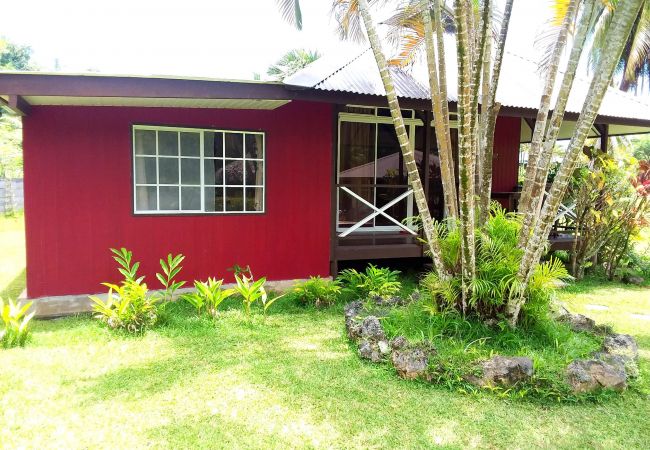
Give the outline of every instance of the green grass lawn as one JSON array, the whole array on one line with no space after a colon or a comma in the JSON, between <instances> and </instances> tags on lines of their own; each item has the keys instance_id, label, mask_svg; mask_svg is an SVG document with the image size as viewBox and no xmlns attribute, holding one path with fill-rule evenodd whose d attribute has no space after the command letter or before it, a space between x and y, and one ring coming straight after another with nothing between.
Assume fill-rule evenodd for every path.
<instances>
[{"instance_id":1,"label":"green grass lawn","mask_svg":"<svg viewBox=\"0 0 650 450\"><path fill-rule=\"evenodd\" d=\"M419 382L401 381L389 367L362 362L345 338L341 306L324 310L304 309L279 301L265 323L258 314L251 325L236 308L227 310L217 322L196 318L188 308L175 304L162 325L138 338L112 333L87 316L35 322L33 337L26 347L0 351L0 448L289 448L293 447L372 448L486 447L491 448L648 448L650 437L650 321L630 314L650 314L650 290L587 281L565 290L560 296L574 309L636 336L640 343L642 377L637 386L620 397L598 403L557 404L498 398L490 393L465 394ZM609 306L608 311L588 309L591 305ZM2 283L16 279L3 273Z\"/></svg>"},{"instance_id":2,"label":"green grass lawn","mask_svg":"<svg viewBox=\"0 0 650 450\"><path fill-rule=\"evenodd\" d=\"M0 297L9 297L13 299L17 298L21 293L25 287L25 245L24 222L22 214L15 217L0 217Z\"/></svg>"}]
</instances>

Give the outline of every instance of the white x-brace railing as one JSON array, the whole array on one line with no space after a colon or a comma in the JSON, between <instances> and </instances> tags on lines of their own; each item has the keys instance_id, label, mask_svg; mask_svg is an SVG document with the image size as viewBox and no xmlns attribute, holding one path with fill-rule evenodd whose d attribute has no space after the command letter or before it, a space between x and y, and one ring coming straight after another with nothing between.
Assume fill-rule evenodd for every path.
<instances>
[{"instance_id":1,"label":"white x-brace railing","mask_svg":"<svg viewBox=\"0 0 650 450\"><path fill-rule=\"evenodd\" d=\"M365 217L360 221L356 223L351 227L347 229L338 236L341 237L345 237L359 228L369 221L378 216L381 215L409 233L413 235L417 235L417 233L388 214L385 211L400 201L406 198L414 192L410 189L402 194L380 208L378 208L355 193L346 187L341 186L340 189L344 191L364 204L371 208L374 212Z\"/></svg>"}]
</instances>

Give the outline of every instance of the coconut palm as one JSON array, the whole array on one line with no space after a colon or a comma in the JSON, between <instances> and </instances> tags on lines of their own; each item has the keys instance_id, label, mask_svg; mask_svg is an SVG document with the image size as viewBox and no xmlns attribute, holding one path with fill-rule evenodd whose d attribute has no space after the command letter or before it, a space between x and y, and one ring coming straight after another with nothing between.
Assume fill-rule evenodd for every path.
<instances>
[{"instance_id":1,"label":"coconut palm","mask_svg":"<svg viewBox=\"0 0 650 450\"><path fill-rule=\"evenodd\" d=\"M547 69L545 88L540 103L540 120L545 122L551 105L552 88L560 68L559 62L569 30L580 10L576 35L549 125L540 124L535 135L534 175L528 181L525 210L530 212L529 225L520 246L522 257L515 285L517 294L510 295L506 309L511 325L516 325L529 283L545 248L545 244L560 203L568 186L569 177L584 145L608 86L611 81L633 27L646 0L627 0L618 3L611 15L611 22L607 29L608 44L599 55L592 81L565 156L560 166L547 199L542 203L543 191L537 195L535 180L548 174L547 153L552 151L563 118L567 100L588 32L593 29L595 5L603 0L568 0ZM459 80L458 93L459 150L458 229L460 245L460 271L451 275L459 280L463 311L476 297L472 291L480 286L475 277L476 240L475 195L480 196L479 213L485 197L489 200L490 190L493 133L499 106L496 102L496 93L513 0L507 0L496 49L493 55L490 48L493 17L492 0L455 0L453 12ZM438 236L433 227L412 152L409 147L391 75L366 0L333 0L335 15L343 29L353 29L360 33L362 23L366 31L384 86L412 187L439 279L444 281L450 277L441 252ZM421 32L427 56L434 113L448 121L448 112L441 107L447 103L442 35L441 0L420 1L422 25ZM480 115L477 108L479 96L483 99ZM277 0L285 6L295 1ZM437 48L433 49L435 25Z\"/></svg>"},{"instance_id":2,"label":"coconut palm","mask_svg":"<svg viewBox=\"0 0 650 450\"><path fill-rule=\"evenodd\" d=\"M266 73L280 81L281 81L318 59L322 55L317 51L313 51L302 49L293 49L287 53L274 64L269 67Z\"/></svg>"}]
</instances>

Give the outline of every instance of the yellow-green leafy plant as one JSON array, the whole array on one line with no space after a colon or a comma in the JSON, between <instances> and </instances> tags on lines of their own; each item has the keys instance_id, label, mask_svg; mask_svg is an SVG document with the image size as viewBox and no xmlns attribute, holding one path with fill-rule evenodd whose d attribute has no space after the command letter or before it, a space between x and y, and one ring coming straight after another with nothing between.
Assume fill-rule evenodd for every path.
<instances>
[{"instance_id":1,"label":"yellow-green leafy plant","mask_svg":"<svg viewBox=\"0 0 650 450\"><path fill-rule=\"evenodd\" d=\"M3 348L7 348L19 346L23 346L25 343L29 334L29 330L28 325L36 312L28 312L33 302L29 302L24 304L8 299L6 302L0 297L0 312L2 319L3 327L0 331L0 344Z\"/></svg>"},{"instance_id":2,"label":"yellow-green leafy plant","mask_svg":"<svg viewBox=\"0 0 650 450\"><path fill-rule=\"evenodd\" d=\"M237 285L235 289L242 299L242 305L247 316L250 317L252 304L259 299L263 303L265 315L267 310L276 299L269 300L264 285L267 279L263 277L255 281L252 275L248 276L241 274L235 274L235 279Z\"/></svg>"},{"instance_id":3,"label":"yellow-green leafy plant","mask_svg":"<svg viewBox=\"0 0 650 450\"><path fill-rule=\"evenodd\" d=\"M109 289L106 302L97 296L89 296L93 303L94 317L105 323L112 329L121 329L131 333L140 333L155 324L158 318L157 303L163 298L153 295L148 295L148 287L143 281L144 277L137 277L137 271L139 267L139 262L132 263L132 252L122 248L118 250L111 248L115 261L119 264L118 271L125 277L121 284L101 283Z\"/></svg>"},{"instance_id":4,"label":"yellow-green leafy plant","mask_svg":"<svg viewBox=\"0 0 650 450\"><path fill-rule=\"evenodd\" d=\"M336 302L341 291L341 283L337 280L330 280L322 278L319 276L311 276L308 280L294 284L293 292L297 297L298 301L302 304L307 305L313 305L317 307L333 305Z\"/></svg>"},{"instance_id":5,"label":"yellow-green leafy plant","mask_svg":"<svg viewBox=\"0 0 650 450\"><path fill-rule=\"evenodd\" d=\"M164 288L163 299L167 301L173 300L175 292L185 284L185 281L176 281L176 278L182 269L181 263L186 258L181 253L173 257L171 253L167 255L167 260L160 259L160 265L164 273L156 273L157 278Z\"/></svg>"},{"instance_id":6,"label":"yellow-green leafy plant","mask_svg":"<svg viewBox=\"0 0 650 450\"><path fill-rule=\"evenodd\" d=\"M374 297L387 298L397 294L401 289L401 283L399 280L400 271L392 271L387 268L381 268L370 263L364 272L360 272L354 269L347 269L342 271L339 275L337 279L344 287L345 292L365 299Z\"/></svg>"},{"instance_id":7,"label":"yellow-green leafy plant","mask_svg":"<svg viewBox=\"0 0 650 450\"><path fill-rule=\"evenodd\" d=\"M235 293L235 289L222 289L223 280L217 280L214 278L208 278L207 282L195 281L194 284L196 292L189 293L182 296L182 298L193 306L200 315L205 310L211 317L216 317L219 305L226 299Z\"/></svg>"}]
</instances>

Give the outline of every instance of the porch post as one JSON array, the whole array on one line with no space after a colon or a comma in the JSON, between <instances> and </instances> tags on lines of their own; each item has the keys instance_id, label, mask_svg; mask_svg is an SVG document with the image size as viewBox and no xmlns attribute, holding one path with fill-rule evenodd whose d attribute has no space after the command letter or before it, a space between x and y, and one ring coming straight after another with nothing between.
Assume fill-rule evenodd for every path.
<instances>
[{"instance_id":1,"label":"porch post","mask_svg":"<svg viewBox=\"0 0 650 450\"><path fill-rule=\"evenodd\" d=\"M336 227L338 210L337 193L337 174L338 136L338 124L339 114L343 109L342 105L334 104L332 108L332 129L331 134L332 138L331 163L331 195L330 202L331 206L330 223L330 275L335 278L338 273L337 244L337 238Z\"/></svg>"}]
</instances>

